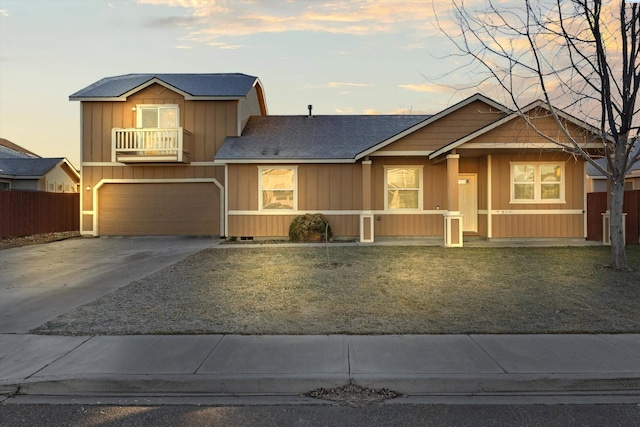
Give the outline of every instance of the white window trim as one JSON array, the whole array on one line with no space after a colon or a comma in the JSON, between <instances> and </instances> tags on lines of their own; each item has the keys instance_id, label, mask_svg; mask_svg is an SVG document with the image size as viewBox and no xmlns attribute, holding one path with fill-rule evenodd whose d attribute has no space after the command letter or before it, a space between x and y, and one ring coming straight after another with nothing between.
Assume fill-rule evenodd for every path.
<instances>
[{"instance_id":1,"label":"white window trim","mask_svg":"<svg viewBox=\"0 0 640 427\"><path fill-rule=\"evenodd\" d=\"M510 204L562 204L566 203L565 196L565 165L563 162L545 161L539 162L533 161L531 162L523 161L517 162L510 162ZM541 191L540 166L543 165L556 165L561 167L560 194L560 199L541 199ZM534 199L515 199L514 166L519 166L522 165L526 165L535 167L534 180Z\"/></svg>"},{"instance_id":2,"label":"white window trim","mask_svg":"<svg viewBox=\"0 0 640 427\"><path fill-rule=\"evenodd\" d=\"M142 127L142 108L171 108L176 110L176 124L175 128L180 127L180 109L178 104L137 104L135 108L136 108L136 128L141 129Z\"/></svg>"},{"instance_id":3,"label":"white window trim","mask_svg":"<svg viewBox=\"0 0 640 427\"><path fill-rule=\"evenodd\" d=\"M424 174L423 173L424 168L423 165L384 165L384 211L393 212L419 212L423 211L423 191L424 187L423 178ZM418 200L418 208L403 208L393 209L388 207L388 193L389 191L387 179L387 169L395 169L400 168L419 169L419 177Z\"/></svg>"},{"instance_id":4,"label":"white window trim","mask_svg":"<svg viewBox=\"0 0 640 427\"><path fill-rule=\"evenodd\" d=\"M298 212L298 166L265 165L263 166L258 166L258 206L260 211L271 212L280 212L284 213L289 212ZM263 206L263 199L262 176L262 171L268 169L284 169L293 170L294 174L293 203L293 209L265 209ZM271 189L265 189L268 190L273 190Z\"/></svg>"}]
</instances>

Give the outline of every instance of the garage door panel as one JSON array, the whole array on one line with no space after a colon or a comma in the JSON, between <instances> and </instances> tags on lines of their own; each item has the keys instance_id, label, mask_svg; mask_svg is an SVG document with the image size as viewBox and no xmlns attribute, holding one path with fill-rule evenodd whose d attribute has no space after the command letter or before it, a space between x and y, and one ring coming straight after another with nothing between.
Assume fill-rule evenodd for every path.
<instances>
[{"instance_id":1,"label":"garage door panel","mask_svg":"<svg viewBox=\"0 0 640 427\"><path fill-rule=\"evenodd\" d=\"M126 184L105 184L99 191L98 199L99 213L98 220L99 224L98 233L102 235L220 235L220 191L214 183L188 183L136 184L128 183Z\"/></svg>"}]
</instances>

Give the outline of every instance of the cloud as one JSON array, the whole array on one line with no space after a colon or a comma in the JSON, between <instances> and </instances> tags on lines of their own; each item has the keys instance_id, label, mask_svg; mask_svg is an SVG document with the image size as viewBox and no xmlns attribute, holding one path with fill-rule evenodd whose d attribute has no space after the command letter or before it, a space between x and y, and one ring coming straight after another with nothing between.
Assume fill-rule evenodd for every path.
<instances>
[{"instance_id":1,"label":"cloud","mask_svg":"<svg viewBox=\"0 0 640 427\"><path fill-rule=\"evenodd\" d=\"M437 9L439 15L446 15L451 6L450 0L405 0L401 2L394 0L341 0L307 1L274 0L269 2L251 0L136 0L138 4L158 6L178 7L186 9L188 15L198 20L188 37L193 41L207 43L223 38L246 36L259 33L277 33L289 31L309 31L357 35L366 35L384 33L405 33L412 30L423 34L427 31L437 31L431 23ZM408 43L406 48L413 49L420 45Z\"/></svg>"},{"instance_id":2,"label":"cloud","mask_svg":"<svg viewBox=\"0 0 640 427\"><path fill-rule=\"evenodd\" d=\"M5 9L0 9L0 16L4 16L8 17L9 16L9 12Z\"/></svg>"},{"instance_id":3,"label":"cloud","mask_svg":"<svg viewBox=\"0 0 640 427\"><path fill-rule=\"evenodd\" d=\"M417 92L430 92L439 91L437 87L438 86L436 86L432 84L404 84L402 85L398 85L398 87L412 91Z\"/></svg>"},{"instance_id":4,"label":"cloud","mask_svg":"<svg viewBox=\"0 0 640 427\"><path fill-rule=\"evenodd\" d=\"M330 88L351 87L371 87L374 85L370 84L361 83L341 82L329 82L326 87Z\"/></svg>"},{"instance_id":5,"label":"cloud","mask_svg":"<svg viewBox=\"0 0 640 427\"><path fill-rule=\"evenodd\" d=\"M174 17L162 18L154 19L147 22L144 26L148 28L154 28L177 27L188 27L198 22L198 18L193 17L175 16Z\"/></svg>"}]
</instances>

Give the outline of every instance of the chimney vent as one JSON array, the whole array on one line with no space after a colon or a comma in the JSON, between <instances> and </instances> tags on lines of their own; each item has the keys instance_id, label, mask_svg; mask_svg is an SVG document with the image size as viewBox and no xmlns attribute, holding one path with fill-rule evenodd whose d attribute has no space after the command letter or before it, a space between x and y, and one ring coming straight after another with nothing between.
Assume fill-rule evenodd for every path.
<instances>
[{"instance_id":1,"label":"chimney vent","mask_svg":"<svg viewBox=\"0 0 640 427\"><path fill-rule=\"evenodd\" d=\"M310 104L309 103L308 108L309 111L308 118L312 118L313 117L312 114L312 110L313 106Z\"/></svg>"}]
</instances>

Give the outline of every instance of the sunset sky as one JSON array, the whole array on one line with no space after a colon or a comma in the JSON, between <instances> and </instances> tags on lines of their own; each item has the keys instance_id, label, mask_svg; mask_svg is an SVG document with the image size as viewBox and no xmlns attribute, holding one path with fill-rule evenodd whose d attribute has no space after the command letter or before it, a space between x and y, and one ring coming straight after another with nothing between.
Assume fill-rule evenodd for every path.
<instances>
[{"instance_id":1,"label":"sunset sky","mask_svg":"<svg viewBox=\"0 0 640 427\"><path fill-rule=\"evenodd\" d=\"M0 0L0 136L45 157L66 157L79 169L79 103L67 100L70 94L104 77L132 73L200 73L239 72L259 77L264 86L269 113L273 115L307 114L307 104L314 104L314 114L360 114L435 113L478 90L456 90L443 84L469 86L470 75L455 71L459 64L469 60L453 55L454 47L435 26L434 12L444 27L452 27L449 1L402 0L228 0Z\"/></svg>"}]
</instances>

